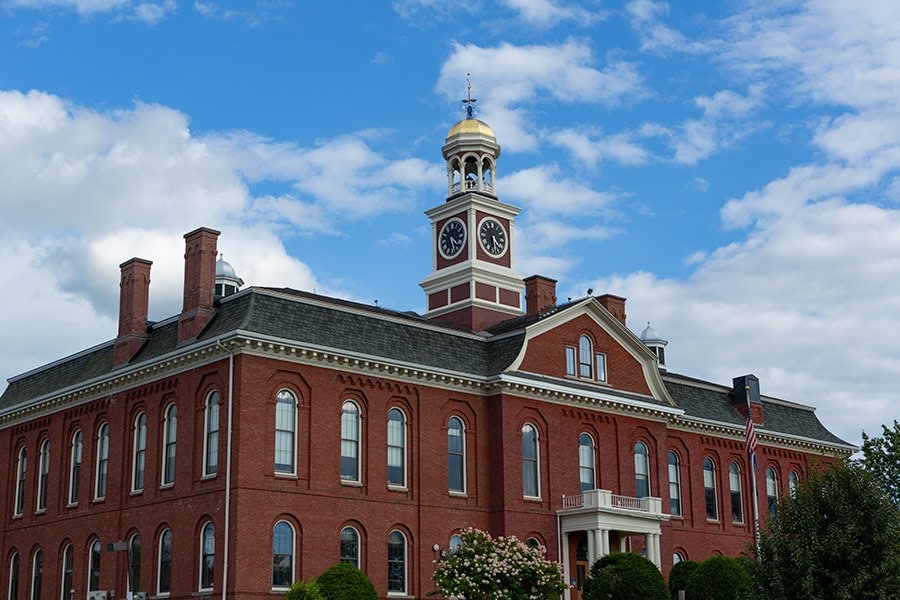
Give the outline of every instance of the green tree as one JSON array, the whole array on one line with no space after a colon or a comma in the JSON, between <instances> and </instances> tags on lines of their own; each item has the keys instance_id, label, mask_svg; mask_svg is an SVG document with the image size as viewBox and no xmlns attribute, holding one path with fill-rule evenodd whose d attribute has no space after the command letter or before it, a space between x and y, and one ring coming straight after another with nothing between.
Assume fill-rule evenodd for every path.
<instances>
[{"instance_id":1,"label":"green tree","mask_svg":"<svg viewBox=\"0 0 900 600\"><path fill-rule=\"evenodd\" d=\"M373 585L366 575L356 567L348 563L339 563L328 568L316 581L322 597L328 600L378 600L378 596Z\"/></svg>"},{"instance_id":2,"label":"green tree","mask_svg":"<svg viewBox=\"0 0 900 600\"><path fill-rule=\"evenodd\" d=\"M809 472L800 482L793 496L782 498L777 514L772 515L761 530L759 551L751 549L757 559L751 570L755 597L768 600L818 600L822 598L841 600L878 600L900 597L900 509L888 499L871 474L858 464L842 462Z\"/></svg>"},{"instance_id":3,"label":"green tree","mask_svg":"<svg viewBox=\"0 0 900 600\"><path fill-rule=\"evenodd\" d=\"M744 600L748 595L750 588L750 577L742 565L737 559L724 556L714 555L701 562L688 578L685 596L689 600Z\"/></svg>"},{"instance_id":4,"label":"green tree","mask_svg":"<svg viewBox=\"0 0 900 600\"><path fill-rule=\"evenodd\" d=\"M292 584L291 588L286 593L285 600L325 600L320 591L317 583L313 580L305 581L298 580Z\"/></svg>"},{"instance_id":5,"label":"green tree","mask_svg":"<svg viewBox=\"0 0 900 600\"><path fill-rule=\"evenodd\" d=\"M677 600L679 590L686 590L688 579L693 571L698 568L700 563L689 560L683 560L673 566L669 573L668 587L671 595L672 600Z\"/></svg>"},{"instance_id":6,"label":"green tree","mask_svg":"<svg viewBox=\"0 0 900 600\"><path fill-rule=\"evenodd\" d=\"M670 595L661 573L652 562L636 554L630 553L612 553L597 560L591 567L585 595L586 600L664 600L669 600Z\"/></svg>"},{"instance_id":7,"label":"green tree","mask_svg":"<svg viewBox=\"0 0 900 600\"><path fill-rule=\"evenodd\" d=\"M433 580L442 595L465 600L556 600L565 588L562 571L557 563L545 559L544 547L530 547L513 536L493 538L487 533L470 527L459 535L462 542L455 550L444 555L437 561Z\"/></svg>"},{"instance_id":8,"label":"green tree","mask_svg":"<svg viewBox=\"0 0 900 600\"><path fill-rule=\"evenodd\" d=\"M862 447L864 468L875 477L885 492L897 506L900 506L900 423L894 419L892 430L882 423L883 437L868 437L865 432L862 433L863 443Z\"/></svg>"}]
</instances>

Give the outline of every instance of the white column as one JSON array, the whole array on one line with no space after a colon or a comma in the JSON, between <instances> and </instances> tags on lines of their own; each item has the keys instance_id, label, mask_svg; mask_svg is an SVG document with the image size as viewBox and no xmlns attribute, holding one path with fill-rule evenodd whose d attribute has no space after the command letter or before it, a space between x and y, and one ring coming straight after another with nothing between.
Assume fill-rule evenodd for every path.
<instances>
[{"instance_id":1,"label":"white column","mask_svg":"<svg viewBox=\"0 0 900 600\"><path fill-rule=\"evenodd\" d=\"M587 536L587 552L588 560L589 564L593 564L597 557L598 548L595 542L595 534L596 530L592 529L586 532Z\"/></svg>"},{"instance_id":2,"label":"white column","mask_svg":"<svg viewBox=\"0 0 900 600\"><path fill-rule=\"evenodd\" d=\"M656 567L661 569L661 564L659 540L659 534L649 533L645 535L647 551L647 557Z\"/></svg>"},{"instance_id":3,"label":"white column","mask_svg":"<svg viewBox=\"0 0 900 600\"><path fill-rule=\"evenodd\" d=\"M601 542L600 547L600 557L610 554L609 537L610 530L606 529L602 529L600 532L600 538Z\"/></svg>"}]
</instances>

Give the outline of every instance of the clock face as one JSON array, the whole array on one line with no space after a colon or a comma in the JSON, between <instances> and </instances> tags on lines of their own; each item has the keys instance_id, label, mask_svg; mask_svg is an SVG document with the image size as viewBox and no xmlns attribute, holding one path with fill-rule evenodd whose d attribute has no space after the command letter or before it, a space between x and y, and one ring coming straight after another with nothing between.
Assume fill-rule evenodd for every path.
<instances>
[{"instance_id":1,"label":"clock face","mask_svg":"<svg viewBox=\"0 0 900 600\"><path fill-rule=\"evenodd\" d=\"M460 218L451 218L443 226L439 235L439 248L441 255L445 258L453 258L461 252L466 240L466 229L464 224Z\"/></svg>"},{"instance_id":2,"label":"clock face","mask_svg":"<svg viewBox=\"0 0 900 600\"><path fill-rule=\"evenodd\" d=\"M492 218L485 218L481 223L479 229L479 239L482 246L486 252L493 256L502 256L506 250L507 244L507 236L506 231L500 222Z\"/></svg>"}]
</instances>

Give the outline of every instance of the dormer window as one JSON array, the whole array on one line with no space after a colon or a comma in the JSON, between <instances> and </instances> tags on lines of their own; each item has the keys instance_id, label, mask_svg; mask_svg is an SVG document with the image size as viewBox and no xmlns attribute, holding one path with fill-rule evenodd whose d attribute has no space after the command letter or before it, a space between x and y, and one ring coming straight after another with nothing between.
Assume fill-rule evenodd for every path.
<instances>
[{"instance_id":1,"label":"dormer window","mask_svg":"<svg viewBox=\"0 0 900 600\"><path fill-rule=\"evenodd\" d=\"M602 353L594 353L593 344L589 336L583 334L579 339L578 347L566 346L565 350L566 356L566 376L605 382L607 379L606 355Z\"/></svg>"}]
</instances>

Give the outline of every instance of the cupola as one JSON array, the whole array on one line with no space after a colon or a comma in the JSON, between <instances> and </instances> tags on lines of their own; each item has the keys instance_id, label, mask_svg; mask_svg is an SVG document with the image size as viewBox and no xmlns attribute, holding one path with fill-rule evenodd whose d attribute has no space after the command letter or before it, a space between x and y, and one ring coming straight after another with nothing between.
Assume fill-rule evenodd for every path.
<instances>
[{"instance_id":1,"label":"cupola","mask_svg":"<svg viewBox=\"0 0 900 600\"><path fill-rule=\"evenodd\" d=\"M224 260L224 256L220 253L216 262L215 285L214 299L220 299L236 293L245 282L237 276L231 264Z\"/></svg>"},{"instance_id":2,"label":"cupola","mask_svg":"<svg viewBox=\"0 0 900 600\"><path fill-rule=\"evenodd\" d=\"M662 338L659 332L654 329L648 320L647 325L639 337L645 345L656 355L660 370L666 371L665 352L665 347L669 341Z\"/></svg>"}]
</instances>

